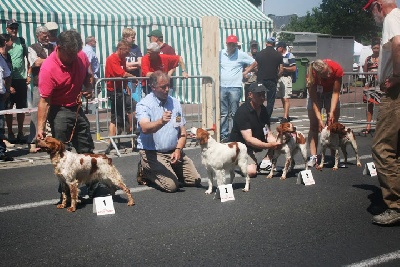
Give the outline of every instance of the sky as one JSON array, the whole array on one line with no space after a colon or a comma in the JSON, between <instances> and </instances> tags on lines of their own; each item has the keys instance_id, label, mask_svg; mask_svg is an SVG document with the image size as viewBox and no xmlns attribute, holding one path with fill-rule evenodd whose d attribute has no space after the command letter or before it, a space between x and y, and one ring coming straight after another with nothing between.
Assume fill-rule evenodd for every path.
<instances>
[{"instance_id":1,"label":"sky","mask_svg":"<svg viewBox=\"0 0 400 267\"><path fill-rule=\"evenodd\" d=\"M313 7L319 7L323 0L264 0L264 6L265 14L285 15L296 14L299 16L304 16L307 11L311 11ZM397 0L397 4L400 8L400 0ZM366 2L367 4L368 0L360 0Z\"/></svg>"}]
</instances>

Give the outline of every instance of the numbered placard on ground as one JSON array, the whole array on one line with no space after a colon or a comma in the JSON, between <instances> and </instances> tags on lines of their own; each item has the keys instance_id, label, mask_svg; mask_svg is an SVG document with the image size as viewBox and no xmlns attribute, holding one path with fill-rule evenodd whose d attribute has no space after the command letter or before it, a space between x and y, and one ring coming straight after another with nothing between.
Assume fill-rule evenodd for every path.
<instances>
[{"instance_id":1,"label":"numbered placard on ground","mask_svg":"<svg viewBox=\"0 0 400 267\"><path fill-rule=\"evenodd\" d=\"M233 189L232 184L228 184L226 185L222 185L218 186L218 188L220 195L221 202L223 202L235 200L233 192Z\"/></svg>"},{"instance_id":2,"label":"numbered placard on ground","mask_svg":"<svg viewBox=\"0 0 400 267\"><path fill-rule=\"evenodd\" d=\"M365 175L371 175L369 176L373 177L377 176L377 171L374 163L372 162L368 163L366 163L365 166L363 173Z\"/></svg>"},{"instance_id":3,"label":"numbered placard on ground","mask_svg":"<svg viewBox=\"0 0 400 267\"><path fill-rule=\"evenodd\" d=\"M297 183L300 184L304 183L304 185L311 185L315 184L315 181L312 174L311 170L303 170L305 171L301 171L298 175L298 178Z\"/></svg>"},{"instance_id":4,"label":"numbered placard on ground","mask_svg":"<svg viewBox=\"0 0 400 267\"><path fill-rule=\"evenodd\" d=\"M97 213L97 215L104 215L111 214L115 214L115 208L114 208L112 196L108 196L104 197L97 197L93 199L93 213Z\"/></svg>"}]
</instances>

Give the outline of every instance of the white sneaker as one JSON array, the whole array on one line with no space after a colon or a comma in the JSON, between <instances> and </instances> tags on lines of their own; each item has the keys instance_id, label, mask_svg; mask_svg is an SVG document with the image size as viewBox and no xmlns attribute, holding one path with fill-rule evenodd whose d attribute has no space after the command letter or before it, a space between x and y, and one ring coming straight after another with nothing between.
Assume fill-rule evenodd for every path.
<instances>
[{"instance_id":1,"label":"white sneaker","mask_svg":"<svg viewBox=\"0 0 400 267\"><path fill-rule=\"evenodd\" d=\"M10 143L8 140L5 139L3 140L7 148L10 148L15 147L15 144Z\"/></svg>"},{"instance_id":2,"label":"white sneaker","mask_svg":"<svg viewBox=\"0 0 400 267\"><path fill-rule=\"evenodd\" d=\"M307 164L309 168L310 167L314 167L317 163L317 155L313 155L311 156L310 157L310 158Z\"/></svg>"},{"instance_id":3,"label":"white sneaker","mask_svg":"<svg viewBox=\"0 0 400 267\"><path fill-rule=\"evenodd\" d=\"M260 170L267 171L271 170L272 164L270 160L264 160L260 163L259 168Z\"/></svg>"}]
</instances>

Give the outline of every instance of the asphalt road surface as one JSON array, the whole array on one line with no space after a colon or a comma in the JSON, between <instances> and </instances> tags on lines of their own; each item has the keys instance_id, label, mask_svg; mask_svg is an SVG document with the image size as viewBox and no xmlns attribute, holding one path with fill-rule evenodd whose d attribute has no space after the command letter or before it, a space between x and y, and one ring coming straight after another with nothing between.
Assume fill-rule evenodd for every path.
<instances>
[{"instance_id":1,"label":"asphalt road surface","mask_svg":"<svg viewBox=\"0 0 400 267\"><path fill-rule=\"evenodd\" d=\"M136 203L134 207L128 207L126 196L118 193L113 199L116 214L112 215L97 216L93 211L93 199L84 199L76 212L70 213L55 206L58 201L57 182L47 153L29 154L24 146L12 148L10 154L16 157L15 163L0 163L0 266L347 266L400 266L400 226L382 227L371 224L372 215L382 212L383 206L379 185L376 178L361 174L366 163L371 161L371 136L356 136L363 167L358 169L355 164L354 152L348 147L349 163L335 172L328 163L322 172L312 168L315 185L306 186L297 183L297 175L303 168L299 155L295 155L296 163L295 172L289 174L285 181L280 181L280 171L276 172L273 179L266 179L266 172L251 179L250 192L242 192L244 178L238 175L233 184L235 200L223 203L212 195L206 195L207 175L201 163L200 149L191 141L185 151L193 160L202 178L202 188L182 188L179 192L171 194L161 192L153 188L137 185L136 178L138 155L123 147L129 147L129 141L122 146L120 159L112 152L113 161L133 193ZM306 113L302 110L291 109L291 116L299 131L307 132L308 122ZM360 107L351 115L342 114L342 120L356 121L365 118L365 108ZM96 151L101 152L107 146L101 142L96 142ZM366 126L353 123L352 128L357 132ZM273 115L279 118L281 110L275 110ZM278 166L283 166L282 156L278 161ZM258 154L260 160L264 154Z\"/></svg>"},{"instance_id":2,"label":"asphalt road surface","mask_svg":"<svg viewBox=\"0 0 400 267\"><path fill-rule=\"evenodd\" d=\"M251 180L250 192L246 193L241 190L244 186L244 179L238 175L233 185L235 200L223 203L212 195L205 195L206 185L206 172L201 163L199 147L192 147L184 150L194 160L203 180L203 188L185 188L174 194L163 193L150 187L136 185L135 176L138 156L135 152L113 160L132 190L137 205L128 208L126 197L122 195L114 196L115 215L98 216L92 212L93 204L91 199L85 199L74 214L58 208L54 205L58 201L57 184L53 169L48 160L0 169L0 257L2 266L341 266L345 265L366 266L382 263L386 266L400 266L400 227L382 227L371 224L371 216L382 211L381 195L377 179L362 175L362 169L355 166L354 153L349 149L349 164L335 172L327 165L322 171L312 170L316 184L309 186L296 184L297 180L296 174L303 169L298 154L295 172L290 174L287 180L281 181L277 171L273 179L266 179L264 173ZM363 165L372 160L370 150L371 136L357 138ZM277 164L282 167L282 157Z\"/></svg>"}]
</instances>

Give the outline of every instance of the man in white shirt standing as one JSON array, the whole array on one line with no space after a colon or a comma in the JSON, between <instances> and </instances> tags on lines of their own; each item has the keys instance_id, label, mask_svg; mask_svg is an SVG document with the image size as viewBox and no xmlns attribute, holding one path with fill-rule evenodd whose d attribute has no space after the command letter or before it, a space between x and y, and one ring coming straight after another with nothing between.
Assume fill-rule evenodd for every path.
<instances>
[{"instance_id":1,"label":"man in white shirt standing","mask_svg":"<svg viewBox=\"0 0 400 267\"><path fill-rule=\"evenodd\" d=\"M373 216L372 222L379 225L388 225L400 222L400 161L399 157L400 153L400 142L399 138L400 128L400 35L400 9L397 8L396 0L370 0L363 9L371 11L375 20L379 24L383 24L382 37L378 68L378 77L381 89L385 94L382 96L372 148L373 159L375 164L382 192L382 196L387 208L383 213Z\"/></svg>"}]
</instances>

